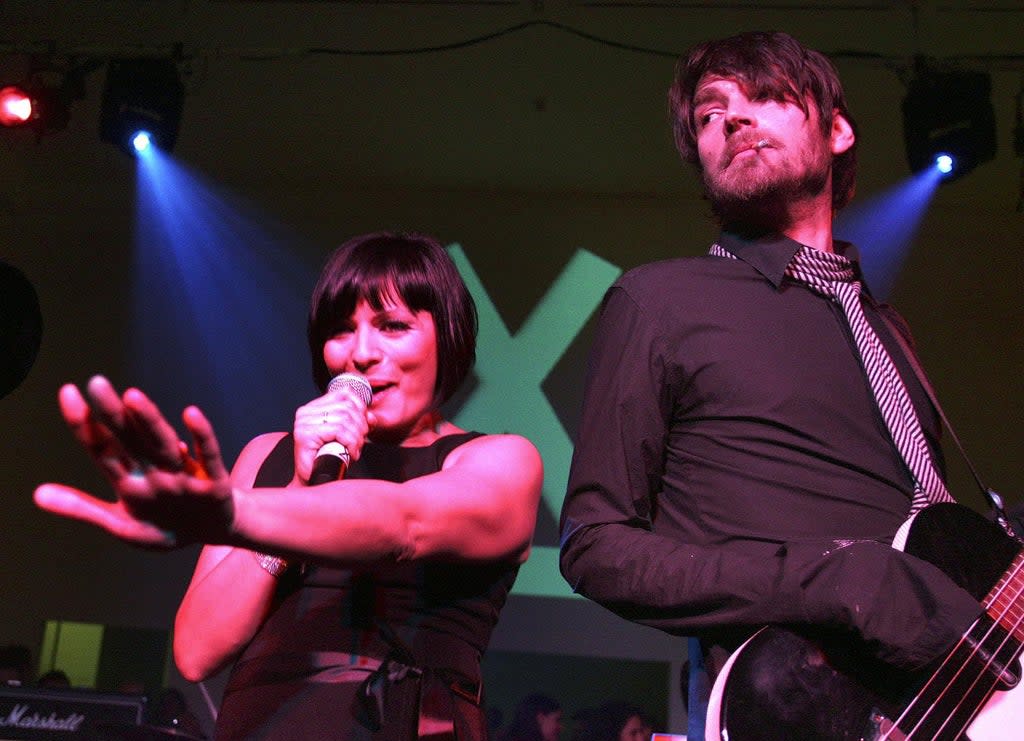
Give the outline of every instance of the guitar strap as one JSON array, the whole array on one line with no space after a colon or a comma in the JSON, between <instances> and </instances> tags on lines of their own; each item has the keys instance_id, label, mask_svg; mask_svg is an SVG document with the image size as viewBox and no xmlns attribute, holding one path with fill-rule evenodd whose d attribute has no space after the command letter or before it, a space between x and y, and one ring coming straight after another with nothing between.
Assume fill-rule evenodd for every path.
<instances>
[{"instance_id":1,"label":"guitar strap","mask_svg":"<svg viewBox=\"0 0 1024 741\"><path fill-rule=\"evenodd\" d=\"M879 312L890 334L897 342L934 408L958 449L971 475L993 512L995 519L1009 536L1020 542L1024 542L1024 538L1017 534L1007 517L1001 496L992 489L986 486L969 458L963 445L939 403L937 396L924 371L915 353L904 334L891 318L886 313L884 309Z\"/></svg>"}]
</instances>

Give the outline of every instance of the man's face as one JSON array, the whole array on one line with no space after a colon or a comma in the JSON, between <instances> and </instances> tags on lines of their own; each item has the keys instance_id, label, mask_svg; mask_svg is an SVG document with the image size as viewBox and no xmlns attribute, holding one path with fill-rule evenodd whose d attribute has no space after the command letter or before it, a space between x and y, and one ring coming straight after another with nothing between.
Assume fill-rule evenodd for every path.
<instances>
[{"instance_id":1,"label":"man's face","mask_svg":"<svg viewBox=\"0 0 1024 741\"><path fill-rule=\"evenodd\" d=\"M699 159L708 196L712 202L729 210L742 209L743 205L775 200L790 201L805 196L819 196L830 182L832 154L830 139L822 134L815 106L809 106L807 116L797 103L772 100L751 100L736 80L707 75L698 85L694 95L693 113Z\"/></svg>"}]
</instances>

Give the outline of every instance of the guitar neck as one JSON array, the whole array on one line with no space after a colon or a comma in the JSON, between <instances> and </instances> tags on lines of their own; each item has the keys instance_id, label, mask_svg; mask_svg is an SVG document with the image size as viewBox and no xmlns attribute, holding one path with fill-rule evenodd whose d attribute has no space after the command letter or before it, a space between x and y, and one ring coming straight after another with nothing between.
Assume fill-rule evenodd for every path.
<instances>
[{"instance_id":1,"label":"guitar neck","mask_svg":"<svg viewBox=\"0 0 1024 741\"><path fill-rule=\"evenodd\" d=\"M1024 551L1021 551L1015 558L1006 572L992 588L982 601L983 606L990 617L1019 642L1024 643Z\"/></svg>"}]
</instances>

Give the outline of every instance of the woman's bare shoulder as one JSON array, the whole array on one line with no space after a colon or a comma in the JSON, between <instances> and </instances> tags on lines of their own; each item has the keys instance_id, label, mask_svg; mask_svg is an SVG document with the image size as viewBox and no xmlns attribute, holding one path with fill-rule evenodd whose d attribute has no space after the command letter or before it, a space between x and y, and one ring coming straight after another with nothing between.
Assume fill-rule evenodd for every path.
<instances>
[{"instance_id":1,"label":"woman's bare shoulder","mask_svg":"<svg viewBox=\"0 0 1024 741\"><path fill-rule=\"evenodd\" d=\"M236 485L248 486L252 484L260 467L274 448L288 433L284 432L270 432L259 435L248 442L240 453L232 470L232 478Z\"/></svg>"}]
</instances>

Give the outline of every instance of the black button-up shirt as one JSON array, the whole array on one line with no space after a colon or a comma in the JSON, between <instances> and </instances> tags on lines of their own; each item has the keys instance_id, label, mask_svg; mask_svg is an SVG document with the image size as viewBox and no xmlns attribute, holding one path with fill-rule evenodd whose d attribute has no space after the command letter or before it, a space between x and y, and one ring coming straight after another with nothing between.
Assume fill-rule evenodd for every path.
<instances>
[{"instance_id":1,"label":"black button-up shirt","mask_svg":"<svg viewBox=\"0 0 1024 741\"><path fill-rule=\"evenodd\" d=\"M739 259L709 256L669 260L637 268L620 278L606 295L589 367L583 414L562 515L562 571L574 589L628 618L678 634L716 635L725 629L745 631L764 624L822 624L855 631L876 646L878 655L900 665L919 666L951 644L980 610L979 604L932 566L889 547L908 512L913 483L879 413L841 307L783 274L799 244L785 237L751 242L723 233L718 242ZM864 295L864 310L903 376L938 464L939 421L880 312L903 327L895 313ZM835 248L855 258L846 244Z\"/></svg>"}]
</instances>

